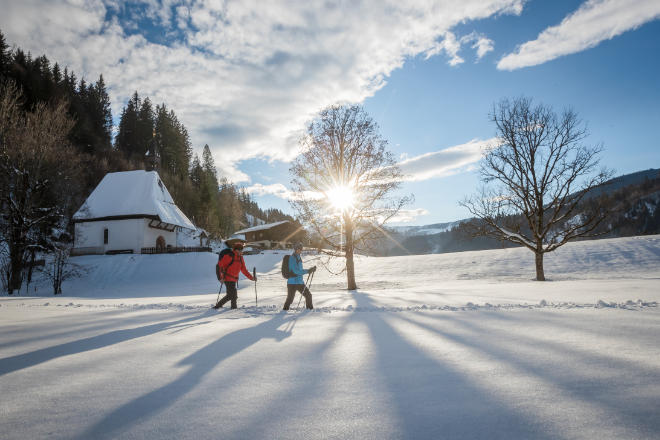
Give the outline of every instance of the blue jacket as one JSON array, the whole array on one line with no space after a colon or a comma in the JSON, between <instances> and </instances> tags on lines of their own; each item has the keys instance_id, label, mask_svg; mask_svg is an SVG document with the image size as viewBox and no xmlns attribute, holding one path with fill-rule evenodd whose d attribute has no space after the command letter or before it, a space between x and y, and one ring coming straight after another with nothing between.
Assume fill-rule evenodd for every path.
<instances>
[{"instance_id":1,"label":"blue jacket","mask_svg":"<svg viewBox=\"0 0 660 440\"><path fill-rule=\"evenodd\" d=\"M297 276L288 279L286 284L304 284L303 275L309 273L309 269L303 269L302 258L294 252L289 258L289 271Z\"/></svg>"}]
</instances>

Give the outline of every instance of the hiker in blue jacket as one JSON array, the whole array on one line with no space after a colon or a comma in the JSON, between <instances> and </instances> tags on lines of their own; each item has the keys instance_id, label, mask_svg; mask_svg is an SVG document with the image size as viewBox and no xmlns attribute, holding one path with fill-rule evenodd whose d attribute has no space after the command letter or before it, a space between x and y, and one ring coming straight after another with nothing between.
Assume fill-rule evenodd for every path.
<instances>
[{"instance_id":1,"label":"hiker in blue jacket","mask_svg":"<svg viewBox=\"0 0 660 440\"><path fill-rule=\"evenodd\" d=\"M288 310L295 296L295 292L300 292L305 297L306 307L308 309L313 309L312 298L311 292L304 283L303 279L303 275L315 272L317 266L314 266L308 269L303 269L301 255L303 248L302 243L296 243L294 247L294 252L288 260L290 273L295 274L295 277L288 278L287 283L287 297L282 310Z\"/></svg>"}]
</instances>

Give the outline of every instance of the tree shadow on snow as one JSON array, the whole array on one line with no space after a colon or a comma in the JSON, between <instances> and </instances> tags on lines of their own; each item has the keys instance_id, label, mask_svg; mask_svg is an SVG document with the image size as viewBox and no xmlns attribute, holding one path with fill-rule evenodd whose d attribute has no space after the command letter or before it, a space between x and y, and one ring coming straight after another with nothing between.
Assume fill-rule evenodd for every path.
<instances>
[{"instance_id":1,"label":"tree shadow on snow","mask_svg":"<svg viewBox=\"0 0 660 440\"><path fill-rule=\"evenodd\" d=\"M0 376L16 371L38 365L45 362L62 357L81 353L114 345L122 342L147 336L170 329L177 329L183 326L199 325L206 322L194 323L206 314L193 316L174 321L163 322L127 329L113 331L99 335L53 346L18 355L0 359Z\"/></svg>"},{"instance_id":2,"label":"tree shadow on snow","mask_svg":"<svg viewBox=\"0 0 660 440\"><path fill-rule=\"evenodd\" d=\"M369 329L376 354L375 363L394 408L400 433L392 433L392 438L469 438L510 439L514 438L537 439L557 438L545 433L539 423L471 382L467 377L449 366L429 357L426 353L404 338L384 317L392 314L376 312L370 313L355 312L351 319L360 321ZM375 304L368 296L357 291L353 293L357 307L374 308Z\"/></svg>"},{"instance_id":3,"label":"tree shadow on snow","mask_svg":"<svg viewBox=\"0 0 660 440\"><path fill-rule=\"evenodd\" d=\"M179 399L195 388L209 372L213 370L218 364L250 347L263 339L271 338L280 341L292 335L290 330L282 330L278 328L290 320L285 315L277 314L270 319L255 326L241 329L225 335L180 361L176 366L189 366L188 370L175 380L130 402L125 404L106 416L79 436L79 439L115 438L137 423L162 411L174 404Z\"/></svg>"},{"instance_id":4,"label":"tree shadow on snow","mask_svg":"<svg viewBox=\"0 0 660 440\"><path fill-rule=\"evenodd\" d=\"M441 330L411 317L398 316L397 318L423 329L436 333L443 338L468 349L472 349L500 364L511 367L527 377L537 378L556 392L584 405L590 405L600 411L605 410L608 420L616 420L616 425L639 435L652 435L660 430L660 422L657 416L658 397L649 396L631 396L629 389L637 378L655 377L660 381L660 370L651 367L637 364L622 357L582 349L572 346L571 342L540 340L524 332L514 333L504 330L491 328L479 321L462 317L451 317L451 324L454 331L445 328ZM612 383L607 375L601 375L603 370L615 375L629 375L632 379L620 380L618 384ZM511 319L521 321L511 328L533 328L534 323L525 323L522 317L511 315ZM598 423L596 419L584 423ZM554 404L561 405L561 401Z\"/></svg>"}]
</instances>

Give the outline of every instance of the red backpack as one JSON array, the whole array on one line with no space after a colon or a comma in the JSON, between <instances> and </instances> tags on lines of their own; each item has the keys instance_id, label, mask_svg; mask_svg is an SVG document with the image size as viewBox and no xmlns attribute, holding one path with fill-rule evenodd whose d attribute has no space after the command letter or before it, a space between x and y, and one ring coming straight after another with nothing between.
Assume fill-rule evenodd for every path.
<instances>
[{"instance_id":1,"label":"red backpack","mask_svg":"<svg viewBox=\"0 0 660 440\"><path fill-rule=\"evenodd\" d=\"M222 272L219 264L222 259L225 255L227 255L231 254L232 257L230 262L228 266L232 265L233 264L235 256L234 252L230 249L229 248L225 248L219 253L218 262L215 266L216 270L216 274L217 278L219 281L223 281L223 274Z\"/></svg>"}]
</instances>

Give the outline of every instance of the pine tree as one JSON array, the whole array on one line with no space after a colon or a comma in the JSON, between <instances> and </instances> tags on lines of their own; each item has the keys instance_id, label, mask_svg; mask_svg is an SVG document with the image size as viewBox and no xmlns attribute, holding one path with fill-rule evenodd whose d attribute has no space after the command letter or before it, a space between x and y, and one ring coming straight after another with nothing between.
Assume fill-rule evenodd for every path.
<instances>
[{"instance_id":1,"label":"pine tree","mask_svg":"<svg viewBox=\"0 0 660 440\"><path fill-rule=\"evenodd\" d=\"M138 122L138 113L141 106L141 102L137 91L136 91L123 110L120 120L118 133L115 142L115 147L118 151L122 152L125 158L131 158L136 150L136 137Z\"/></svg>"},{"instance_id":2,"label":"pine tree","mask_svg":"<svg viewBox=\"0 0 660 440\"><path fill-rule=\"evenodd\" d=\"M150 100L147 96L142 102L137 118L136 133L136 147L135 156L143 160L145 155L154 136L155 124L155 120L153 108Z\"/></svg>"},{"instance_id":3,"label":"pine tree","mask_svg":"<svg viewBox=\"0 0 660 440\"><path fill-rule=\"evenodd\" d=\"M103 149L109 149L111 144L112 130L112 122L111 103L102 74L93 87L93 102L94 120L97 134L99 137L101 145Z\"/></svg>"},{"instance_id":4,"label":"pine tree","mask_svg":"<svg viewBox=\"0 0 660 440\"><path fill-rule=\"evenodd\" d=\"M56 85L60 83L62 79L62 73L60 69L59 64L56 62L53 67L52 72L53 81L54 81Z\"/></svg>"},{"instance_id":5,"label":"pine tree","mask_svg":"<svg viewBox=\"0 0 660 440\"><path fill-rule=\"evenodd\" d=\"M173 110L168 111L167 106L163 104L156 107L156 132L159 136L160 143L161 163L162 169L181 179L188 178L189 169L192 153L192 149L188 133L184 126L179 122Z\"/></svg>"},{"instance_id":6,"label":"pine tree","mask_svg":"<svg viewBox=\"0 0 660 440\"><path fill-rule=\"evenodd\" d=\"M197 154L195 154L192 162L190 174L190 179L192 184L195 189L199 189L202 183L204 171L201 165L199 158Z\"/></svg>"},{"instance_id":7,"label":"pine tree","mask_svg":"<svg viewBox=\"0 0 660 440\"><path fill-rule=\"evenodd\" d=\"M202 159L202 166L204 171L208 178L212 179L217 189L217 185L218 187L217 180L217 171L215 166L213 156L207 143L203 148Z\"/></svg>"},{"instance_id":8,"label":"pine tree","mask_svg":"<svg viewBox=\"0 0 660 440\"><path fill-rule=\"evenodd\" d=\"M7 44L4 35L0 30L0 77L5 77L9 75L9 72L12 61L11 58L11 52Z\"/></svg>"},{"instance_id":9,"label":"pine tree","mask_svg":"<svg viewBox=\"0 0 660 440\"><path fill-rule=\"evenodd\" d=\"M70 97L72 97L76 94L77 78L74 72L73 71L69 74L67 83L65 85L67 93Z\"/></svg>"}]
</instances>

